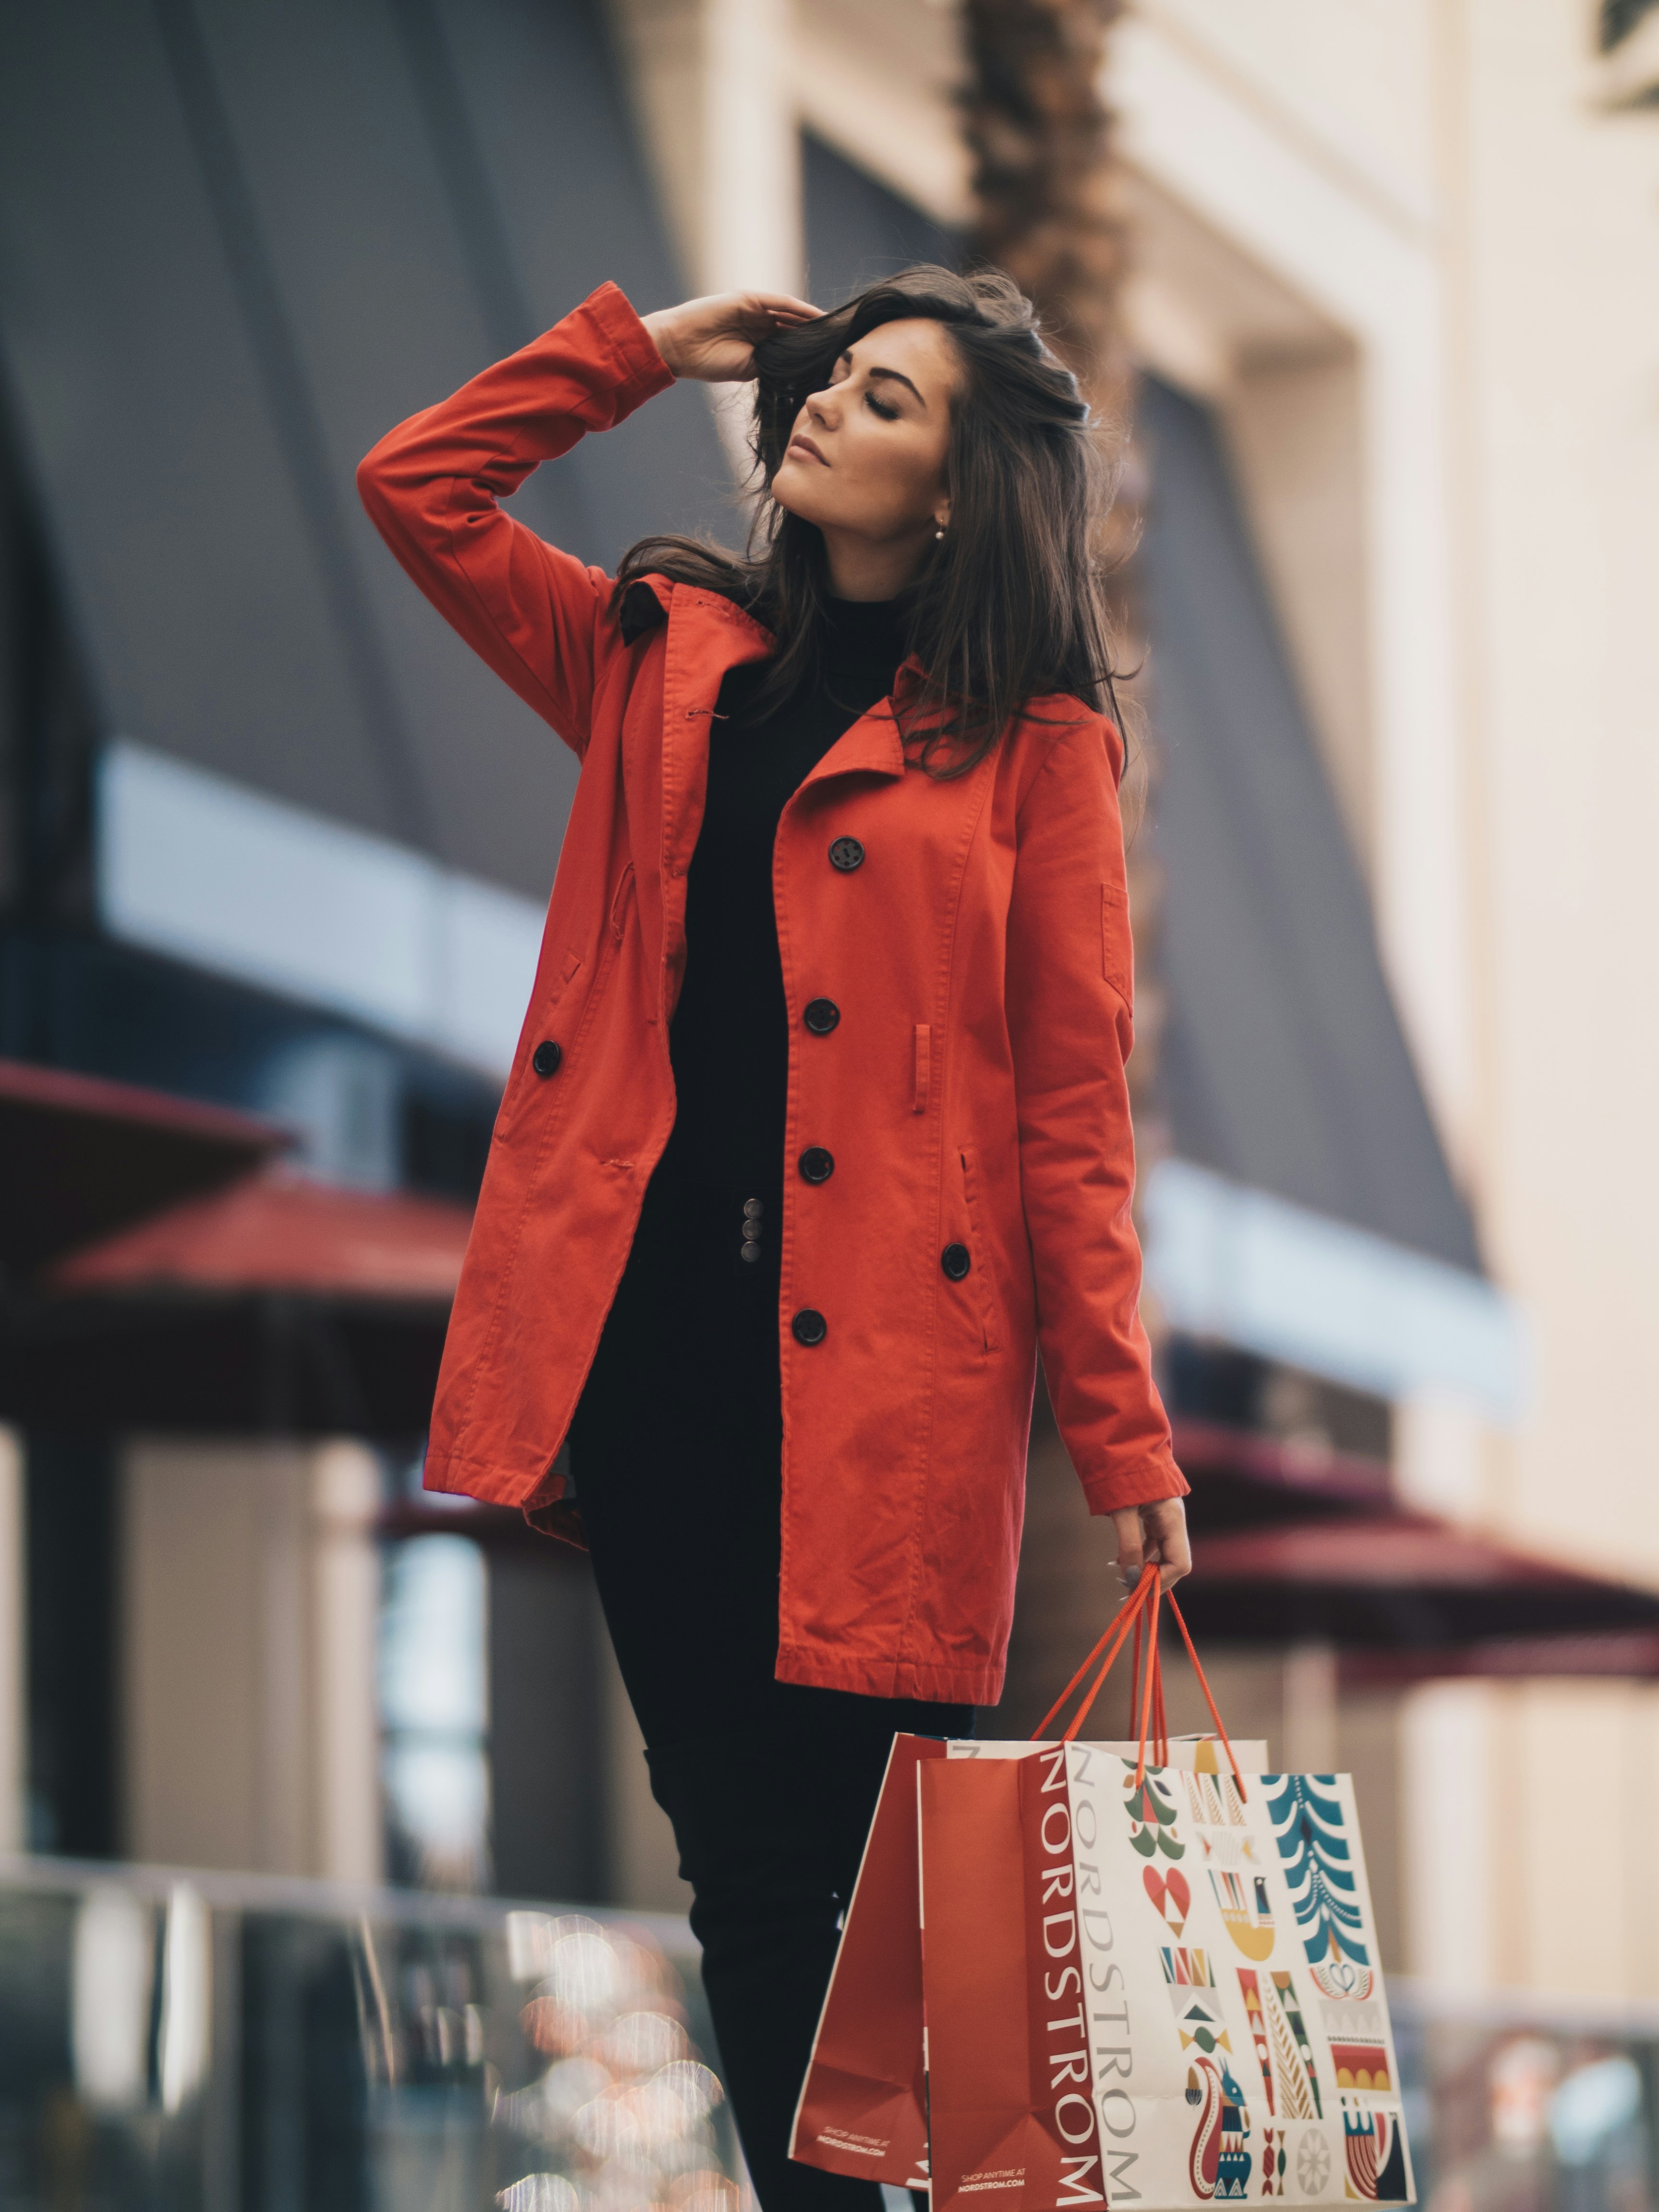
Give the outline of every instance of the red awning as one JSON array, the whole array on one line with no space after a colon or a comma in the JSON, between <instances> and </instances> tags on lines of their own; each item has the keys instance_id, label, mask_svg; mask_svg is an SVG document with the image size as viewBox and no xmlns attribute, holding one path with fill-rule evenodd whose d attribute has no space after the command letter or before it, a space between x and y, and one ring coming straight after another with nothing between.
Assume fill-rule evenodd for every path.
<instances>
[{"instance_id":1,"label":"red awning","mask_svg":"<svg viewBox=\"0 0 1659 2212\"><path fill-rule=\"evenodd\" d=\"M1329 1641L1349 1653L1388 1651L1397 1656L1395 1674L1480 1671L1482 1647L1528 1648L1527 1673L1549 1671L1549 1649L1559 1639L1600 1641L1611 1659L1615 1638L1625 1662L1608 1671L1627 1672L1632 1657L1659 1656L1659 1594L1550 1560L1496 1537L1398 1506L1378 1513L1194 1534L1193 1578L1182 1587L1182 1605L1195 1633L1218 1641L1279 1645L1303 1639ZM1584 1670L1582 1648L1570 1670Z\"/></svg>"},{"instance_id":2,"label":"red awning","mask_svg":"<svg viewBox=\"0 0 1659 2212\"><path fill-rule=\"evenodd\" d=\"M1401 1586L1458 1590L1475 1589L1604 1589L1613 1586L1509 1547L1480 1533L1397 1506L1384 1515L1236 1531L1198 1540L1194 1556L1211 1580L1245 1584L1269 1582L1305 1586L1333 1583L1382 1589Z\"/></svg>"},{"instance_id":3,"label":"red awning","mask_svg":"<svg viewBox=\"0 0 1659 2212\"><path fill-rule=\"evenodd\" d=\"M1309 1518L1346 1517L1389 1508L1393 1480L1386 1462L1338 1451L1309 1440L1285 1439L1181 1417L1171 1424L1176 1457L1194 1490L1188 1513L1194 1527L1207 1531Z\"/></svg>"},{"instance_id":4,"label":"red awning","mask_svg":"<svg viewBox=\"0 0 1659 2212\"><path fill-rule=\"evenodd\" d=\"M58 1263L46 1278L46 1294L13 1301L0 1323L0 1418L34 1425L204 1434L350 1434L413 1439L427 1427L448 1315L471 1225L471 1209L453 1200L349 1191L270 1170L210 1196L190 1200Z\"/></svg>"},{"instance_id":5,"label":"red awning","mask_svg":"<svg viewBox=\"0 0 1659 2212\"><path fill-rule=\"evenodd\" d=\"M348 1190L292 1175L272 1173L246 1179L225 1191L173 1207L61 1262L48 1274L48 1287L57 1293L301 1291L337 1299L448 1304L453 1295L471 1226L471 1209L455 1201L399 1194L380 1194Z\"/></svg>"},{"instance_id":6,"label":"red awning","mask_svg":"<svg viewBox=\"0 0 1659 2212\"><path fill-rule=\"evenodd\" d=\"M9 1060L0 1060L0 1269L15 1279L26 1278L58 1255L181 1200L222 1187L246 1173L291 1141L281 1130L251 1116L134 1086Z\"/></svg>"}]
</instances>

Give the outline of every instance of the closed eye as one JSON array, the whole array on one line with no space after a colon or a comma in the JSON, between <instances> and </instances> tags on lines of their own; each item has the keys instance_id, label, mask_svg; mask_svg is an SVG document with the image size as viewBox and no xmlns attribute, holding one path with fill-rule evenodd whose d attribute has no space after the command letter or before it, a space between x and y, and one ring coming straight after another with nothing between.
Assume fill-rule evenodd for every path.
<instances>
[{"instance_id":1,"label":"closed eye","mask_svg":"<svg viewBox=\"0 0 1659 2212\"><path fill-rule=\"evenodd\" d=\"M883 420L890 421L898 419L899 410L884 404L877 398L872 391L866 390L865 397L866 405Z\"/></svg>"}]
</instances>

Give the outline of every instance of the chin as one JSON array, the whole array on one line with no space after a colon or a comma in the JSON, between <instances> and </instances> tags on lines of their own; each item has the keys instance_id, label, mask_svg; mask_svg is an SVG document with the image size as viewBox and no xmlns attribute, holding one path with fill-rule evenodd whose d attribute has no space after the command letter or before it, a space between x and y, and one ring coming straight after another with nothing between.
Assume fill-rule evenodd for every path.
<instances>
[{"instance_id":1,"label":"chin","mask_svg":"<svg viewBox=\"0 0 1659 2212\"><path fill-rule=\"evenodd\" d=\"M789 514L804 521L817 524L823 520L812 495L815 489L807 475L808 469L818 465L786 459L775 472L769 491L774 501Z\"/></svg>"}]
</instances>

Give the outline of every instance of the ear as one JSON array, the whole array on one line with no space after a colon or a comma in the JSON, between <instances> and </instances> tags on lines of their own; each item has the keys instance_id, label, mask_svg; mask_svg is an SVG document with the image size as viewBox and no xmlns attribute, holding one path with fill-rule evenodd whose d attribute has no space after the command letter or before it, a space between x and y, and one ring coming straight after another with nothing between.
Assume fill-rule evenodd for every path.
<instances>
[{"instance_id":1,"label":"ear","mask_svg":"<svg viewBox=\"0 0 1659 2212\"><path fill-rule=\"evenodd\" d=\"M936 527L941 534L949 528L952 504L947 496L936 507L933 518Z\"/></svg>"}]
</instances>

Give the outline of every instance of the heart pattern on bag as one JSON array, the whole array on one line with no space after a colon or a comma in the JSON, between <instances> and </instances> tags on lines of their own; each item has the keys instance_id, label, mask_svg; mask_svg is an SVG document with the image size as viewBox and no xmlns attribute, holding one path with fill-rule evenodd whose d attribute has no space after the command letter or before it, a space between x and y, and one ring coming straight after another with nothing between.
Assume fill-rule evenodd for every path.
<instances>
[{"instance_id":1,"label":"heart pattern on bag","mask_svg":"<svg viewBox=\"0 0 1659 2212\"><path fill-rule=\"evenodd\" d=\"M1328 1997L1362 2000L1370 1997L1374 1978L1373 1970L1368 1966L1360 1965L1345 1958L1334 1958L1322 1962L1310 1969L1316 1984Z\"/></svg>"},{"instance_id":2,"label":"heart pattern on bag","mask_svg":"<svg viewBox=\"0 0 1659 2212\"><path fill-rule=\"evenodd\" d=\"M1165 1876L1149 1866L1143 1869L1143 1881L1147 1895L1175 1936L1179 1938L1188 1916L1191 1899L1189 1886L1184 1875L1177 1869L1171 1869Z\"/></svg>"}]
</instances>

